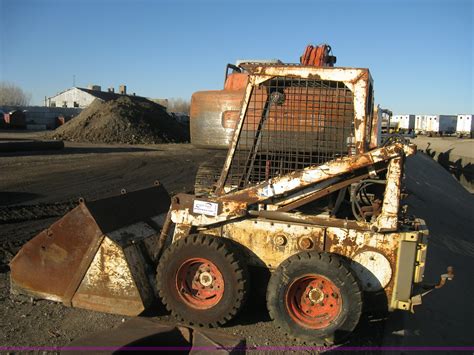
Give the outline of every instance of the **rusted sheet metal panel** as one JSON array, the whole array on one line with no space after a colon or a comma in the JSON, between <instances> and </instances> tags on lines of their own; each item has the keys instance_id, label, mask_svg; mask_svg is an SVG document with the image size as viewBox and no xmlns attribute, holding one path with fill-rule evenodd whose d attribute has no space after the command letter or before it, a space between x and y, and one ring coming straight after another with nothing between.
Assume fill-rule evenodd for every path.
<instances>
[{"instance_id":1,"label":"rusted sheet metal panel","mask_svg":"<svg viewBox=\"0 0 474 355\"><path fill-rule=\"evenodd\" d=\"M94 258L83 280L72 300L72 306L77 307L103 311L111 313L134 315L139 314L144 308L139 294L131 273L129 269L122 249L108 238L105 238Z\"/></svg>"},{"instance_id":2,"label":"rusted sheet metal panel","mask_svg":"<svg viewBox=\"0 0 474 355\"><path fill-rule=\"evenodd\" d=\"M106 237L103 241L79 287L72 300L72 306L122 315L137 316L152 302L154 296L145 271L148 266L143 258L141 252L134 243L123 249L114 239ZM122 233L121 241L128 237L126 244L130 244L132 239L137 244L143 237L130 230ZM156 231L146 226L139 234L149 234L144 237L156 235Z\"/></svg>"},{"instance_id":3,"label":"rusted sheet metal panel","mask_svg":"<svg viewBox=\"0 0 474 355\"><path fill-rule=\"evenodd\" d=\"M244 92L249 80L249 75L246 73L233 73L228 75L224 85L224 90L233 91L240 91Z\"/></svg>"},{"instance_id":4,"label":"rusted sheet metal panel","mask_svg":"<svg viewBox=\"0 0 474 355\"><path fill-rule=\"evenodd\" d=\"M244 89L239 90L231 90L209 91L197 92L192 95L190 117L190 125L191 143L196 146L210 148L226 149L229 147L239 115L244 94Z\"/></svg>"},{"instance_id":5,"label":"rusted sheet metal panel","mask_svg":"<svg viewBox=\"0 0 474 355\"><path fill-rule=\"evenodd\" d=\"M400 235L396 233L385 234L379 233L357 231L352 229L333 228L331 227L326 229L326 236L325 251L345 256L353 260L353 267L361 282L363 289L367 291L375 291L385 288L385 291L390 298L393 287L393 278L392 276L395 272Z\"/></svg>"},{"instance_id":6,"label":"rusted sheet metal panel","mask_svg":"<svg viewBox=\"0 0 474 355\"><path fill-rule=\"evenodd\" d=\"M398 217L400 205L402 179L403 175L403 157L398 157L391 160L388 167L386 188L385 190L381 213L377 219L375 225L379 231L395 231L398 227Z\"/></svg>"},{"instance_id":7,"label":"rusted sheet metal panel","mask_svg":"<svg viewBox=\"0 0 474 355\"><path fill-rule=\"evenodd\" d=\"M174 242L189 235L192 226L191 224L177 223L175 226L173 236L173 242Z\"/></svg>"},{"instance_id":8,"label":"rusted sheet metal panel","mask_svg":"<svg viewBox=\"0 0 474 355\"><path fill-rule=\"evenodd\" d=\"M10 263L12 288L21 290L22 293L27 293L33 296L66 303L70 301L95 254L102 240L102 233L84 204L81 204L47 229L34 238L27 242Z\"/></svg>"},{"instance_id":9,"label":"rusted sheet metal panel","mask_svg":"<svg viewBox=\"0 0 474 355\"><path fill-rule=\"evenodd\" d=\"M158 232L143 221L112 232L104 239L72 301L73 306L105 312L133 316L140 314L143 310L153 302L155 292L148 278L147 271L150 267L143 257L142 246L146 241L146 245L156 244L159 237Z\"/></svg>"},{"instance_id":10,"label":"rusted sheet metal panel","mask_svg":"<svg viewBox=\"0 0 474 355\"><path fill-rule=\"evenodd\" d=\"M233 240L244 246L244 250L249 256L248 262L254 265L261 266L265 266L272 269L277 267L280 263L296 253L307 250L322 250L324 241L324 228L315 226L258 219L250 219L223 226L222 233L223 236Z\"/></svg>"}]
</instances>

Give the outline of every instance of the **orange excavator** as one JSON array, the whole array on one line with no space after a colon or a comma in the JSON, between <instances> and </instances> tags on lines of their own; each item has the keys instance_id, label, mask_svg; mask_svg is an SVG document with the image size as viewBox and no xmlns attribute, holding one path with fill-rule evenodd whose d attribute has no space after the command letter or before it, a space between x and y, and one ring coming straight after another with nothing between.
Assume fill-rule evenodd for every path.
<instances>
[{"instance_id":1,"label":"orange excavator","mask_svg":"<svg viewBox=\"0 0 474 355\"><path fill-rule=\"evenodd\" d=\"M288 65L276 59L270 60L238 60L236 64L227 64L225 73L224 86L223 90L208 90L195 92L192 96L191 102L190 123L191 143L196 146L204 148L221 149L228 149L235 125L237 121L242 101L248 81L249 73L249 67L256 64L280 66ZM332 54L332 50L330 46L326 44L322 44L317 46L309 45L305 48L304 52L300 59L300 66L333 67L336 62L336 57Z\"/></svg>"}]
</instances>

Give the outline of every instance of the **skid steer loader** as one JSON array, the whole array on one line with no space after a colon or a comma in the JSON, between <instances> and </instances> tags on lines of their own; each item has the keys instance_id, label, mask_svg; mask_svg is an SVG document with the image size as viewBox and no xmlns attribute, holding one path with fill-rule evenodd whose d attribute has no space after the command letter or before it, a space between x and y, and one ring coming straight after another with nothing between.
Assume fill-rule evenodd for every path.
<instances>
[{"instance_id":1,"label":"skid steer loader","mask_svg":"<svg viewBox=\"0 0 474 355\"><path fill-rule=\"evenodd\" d=\"M420 304L429 230L423 220L408 216L401 205L403 170L405 158L416 153L416 146L392 139L380 145L380 124L373 112L373 83L368 69L323 67L280 64L248 64L248 78L233 136L218 182L206 197L180 193L170 199L162 186L94 202L85 202L26 244L11 262L12 291L63 302L67 305L123 314L135 315L146 309L156 294L179 321L204 326L218 327L232 319L245 306L250 287L257 288L262 285L251 283L248 268L255 267L272 271L266 293L267 308L273 321L291 337L308 343L329 344L340 342L354 330L359 321L366 296L381 295L389 309L412 310L414 305ZM438 287L453 276L451 268Z\"/></svg>"}]
</instances>

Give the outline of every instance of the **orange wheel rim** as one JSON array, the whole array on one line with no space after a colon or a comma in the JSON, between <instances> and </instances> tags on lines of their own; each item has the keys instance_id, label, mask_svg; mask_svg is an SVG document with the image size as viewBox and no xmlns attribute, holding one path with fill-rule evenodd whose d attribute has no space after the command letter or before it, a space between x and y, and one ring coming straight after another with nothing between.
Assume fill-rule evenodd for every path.
<instances>
[{"instance_id":1,"label":"orange wheel rim","mask_svg":"<svg viewBox=\"0 0 474 355\"><path fill-rule=\"evenodd\" d=\"M213 307L222 299L224 292L224 280L222 275L216 265L207 259L203 258L193 258L187 260L181 264L176 275L176 287L179 295L184 302L193 308L200 309L207 309Z\"/></svg>"},{"instance_id":2,"label":"orange wheel rim","mask_svg":"<svg viewBox=\"0 0 474 355\"><path fill-rule=\"evenodd\" d=\"M339 288L330 280L320 275L313 274L304 276L296 280L288 287L285 298L286 306L290 316L297 323L305 327L313 329L322 329L328 327L337 319L341 312L342 308L342 299Z\"/></svg>"}]
</instances>

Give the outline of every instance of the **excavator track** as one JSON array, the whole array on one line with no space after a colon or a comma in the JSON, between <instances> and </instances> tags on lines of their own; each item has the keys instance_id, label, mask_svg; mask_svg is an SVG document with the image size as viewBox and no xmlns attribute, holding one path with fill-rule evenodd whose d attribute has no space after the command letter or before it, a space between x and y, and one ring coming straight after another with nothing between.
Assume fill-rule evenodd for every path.
<instances>
[{"instance_id":1,"label":"excavator track","mask_svg":"<svg viewBox=\"0 0 474 355\"><path fill-rule=\"evenodd\" d=\"M213 157L207 161L203 162L198 168L196 175L194 189L195 187L195 195L201 197L208 196L214 192L215 186L220 176L222 169L224 163L226 158L226 152L219 152Z\"/></svg>"}]
</instances>

